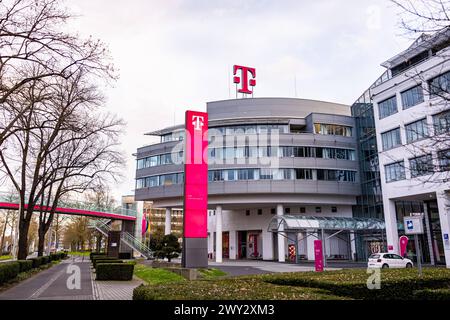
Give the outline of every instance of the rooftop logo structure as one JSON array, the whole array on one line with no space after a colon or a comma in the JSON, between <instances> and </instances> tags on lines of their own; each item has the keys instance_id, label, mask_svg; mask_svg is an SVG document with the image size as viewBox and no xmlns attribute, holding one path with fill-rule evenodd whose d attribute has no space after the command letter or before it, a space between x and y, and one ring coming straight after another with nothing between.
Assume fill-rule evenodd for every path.
<instances>
[{"instance_id":1,"label":"rooftop logo structure","mask_svg":"<svg viewBox=\"0 0 450 320\"><path fill-rule=\"evenodd\" d=\"M233 82L236 84L240 84L241 86L237 91L237 92L245 94L253 94L253 90L250 90L250 87L254 87L256 84L255 76L256 78L256 72L255 68L248 67L244 66L234 65L233 68L233 76L234 74ZM241 71L241 75L237 77L237 74L239 70Z\"/></svg>"}]
</instances>

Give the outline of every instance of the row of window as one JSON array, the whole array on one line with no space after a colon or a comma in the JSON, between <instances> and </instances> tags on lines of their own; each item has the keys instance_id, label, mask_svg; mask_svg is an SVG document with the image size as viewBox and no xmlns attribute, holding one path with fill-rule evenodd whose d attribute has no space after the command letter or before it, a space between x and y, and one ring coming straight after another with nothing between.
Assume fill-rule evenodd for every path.
<instances>
[{"instance_id":1,"label":"row of window","mask_svg":"<svg viewBox=\"0 0 450 320\"><path fill-rule=\"evenodd\" d=\"M356 172L347 170L315 169L299 169L283 168L279 169L261 168L254 169L238 169L210 170L208 173L208 179L210 182L221 181L257 180L314 180L314 173L317 180L348 182L356 182ZM153 176L136 179L136 188L138 189L148 187L164 186L176 184L182 184L184 180L184 173L174 173L165 175Z\"/></svg>"},{"instance_id":2,"label":"row of window","mask_svg":"<svg viewBox=\"0 0 450 320\"><path fill-rule=\"evenodd\" d=\"M314 126L314 133L318 134L329 135L335 135L340 136L351 137L352 135L352 127L348 126L329 124L315 123Z\"/></svg>"},{"instance_id":3,"label":"row of window","mask_svg":"<svg viewBox=\"0 0 450 320\"><path fill-rule=\"evenodd\" d=\"M412 178L434 173L434 168L431 154L425 155L409 159L410 172ZM395 181L402 180L406 179L404 161L400 161L386 165L385 166L385 174L386 182L390 182ZM450 149L446 150L440 151L437 154L439 165L439 171L450 171Z\"/></svg>"},{"instance_id":4,"label":"row of window","mask_svg":"<svg viewBox=\"0 0 450 320\"><path fill-rule=\"evenodd\" d=\"M427 123L426 118L415 121L415 122L405 125L406 139L407 143L413 142L429 136L428 124ZM396 128L381 134L383 150L387 150L402 145L400 133L400 128ZM433 116L433 122L435 134L440 134L450 132L450 110Z\"/></svg>"},{"instance_id":5,"label":"row of window","mask_svg":"<svg viewBox=\"0 0 450 320\"><path fill-rule=\"evenodd\" d=\"M292 146L274 147L252 147L247 146L241 147L209 148L208 153L209 159L214 160L237 159L248 158L273 157L310 157L330 159L355 160L356 150L347 149L320 147L296 147ZM137 160L137 169L145 168L168 164L179 164L183 162L183 152L181 151L177 153L169 153L152 156L140 159Z\"/></svg>"},{"instance_id":6,"label":"row of window","mask_svg":"<svg viewBox=\"0 0 450 320\"><path fill-rule=\"evenodd\" d=\"M432 98L446 93L450 93L450 71L449 71L428 81L428 86L431 99ZM412 107L424 101L424 97L422 83L400 93L402 103L402 107L404 110ZM395 95L378 103L379 116L380 120L389 116L398 112L397 101L397 96Z\"/></svg>"},{"instance_id":7,"label":"row of window","mask_svg":"<svg viewBox=\"0 0 450 320\"><path fill-rule=\"evenodd\" d=\"M277 157L281 158L288 157L310 157L332 159L355 160L355 150L335 148L319 147L284 146L279 147L261 146L258 147L254 146L247 146L243 147L209 148L209 159L214 160L240 158L250 158L273 157Z\"/></svg>"}]
</instances>

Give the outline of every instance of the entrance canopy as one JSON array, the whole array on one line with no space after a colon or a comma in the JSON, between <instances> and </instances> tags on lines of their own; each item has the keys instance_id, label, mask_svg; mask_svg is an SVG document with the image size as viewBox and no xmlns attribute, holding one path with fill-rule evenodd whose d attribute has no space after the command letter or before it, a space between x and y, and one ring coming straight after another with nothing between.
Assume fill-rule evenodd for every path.
<instances>
[{"instance_id":1,"label":"entrance canopy","mask_svg":"<svg viewBox=\"0 0 450 320\"><path fill-rule=\"evenodd\" d=\"M278 232L282 231L284 232L306 230L318 230L322 229L327 230L347 230L351 231L364 230L385 230L385 223L382 219L368 218L338 217L320 217L310 216L288 215L283 215L281 216L274 216L271 220L268 227L268 232Z\"/></svg>"}]
</instances>

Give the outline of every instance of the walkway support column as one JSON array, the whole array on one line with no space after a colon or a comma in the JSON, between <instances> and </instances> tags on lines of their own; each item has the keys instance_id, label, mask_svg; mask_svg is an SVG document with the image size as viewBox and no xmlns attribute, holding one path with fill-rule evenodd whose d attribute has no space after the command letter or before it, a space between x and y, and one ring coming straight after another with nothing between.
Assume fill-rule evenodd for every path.
<instances>
[{"instance_id":1,"label":"walkway support column","mask_svg":"<svg viewBox=\"0 0 450 320\"><path fill-rule=\"evenodd\" d=\"M216 262L221 263L222 261L222 206L218 205L216 208Z\"/></svg>"},{"instance_id":2,"label":"walkway support column","mask_svg":"<svg viewBox=\"0 0 450 320\"><path fill-rule=\"evenodd\" d=\"M280 224L279 231L277 235L278 249L278 261L281 262L285 262L285 235L283 231L284 231L284 224ZM279 204L278 204L276 208L276 212L279 217L283 216L284 212L283 211L283 205Z\"/></svg>"},{"instance_id":3,"label":"walkway support column","mask_svg":"<svg viewBox=\"0 0 450 320\"><path fill-rule=\"evenodd\" d=\"M435 265L435 258L434 253L432 240L431 229L428 213L428 207L426 202L423 202L423 206L424 220L426 229L426 233L428 245L429 252L430 258L430 263L431 265Z\"/></svg>"},{"instance_id":4,"label":"walkway support column","mask_svg":"<svg viewBox=\"0 0 450 320\"><path fill-rule=\"evenodd\" d=\"M165 211L165 235L167 235L171 234L171 208L166 208Z\"/></svg>"},{"instance_id":5,"label":"walkway support column","mask_svg":"<svg viewBox=\"0 0 450 320\"><path fill-rule=\"evenodd\" d=\"M450 268L450 223L449 204L450 206L449 200L449 196L447 192L443 191L436 192L436 197L438 205L439 214L442 233L445 259L446 267Z\"/></svg>"},{"instance_id":6,"label":"walkway support column","mask_svg":"<svg viewBox=\"0 0 450 320\"><path fill-rule=\"evenodd\" d=\"M350 243L350 249L351 255L350 259L354 261L356 261L356 237L354 231L351 231L349 235Z\"/></svg>"}]
</instances>

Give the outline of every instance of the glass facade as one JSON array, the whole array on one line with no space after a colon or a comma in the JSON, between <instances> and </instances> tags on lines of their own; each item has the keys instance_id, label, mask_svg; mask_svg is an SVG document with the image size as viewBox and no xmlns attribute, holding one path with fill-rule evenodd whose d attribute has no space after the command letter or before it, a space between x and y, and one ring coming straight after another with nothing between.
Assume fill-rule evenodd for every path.
<instances>
[{"instance_id":1,"label":"glass facade","mask_svg":"<svg viewBox=\"0 0 450 320\"><path fill-rule=\"evenodd\" d=\"M256 180L313 180L315 175L319 181L320 180L343 182L356 182L356 172L349 170L310 169L298 168L279 168L275 169L271 168L247 168L245 169L225 169L211 170L207 173L209 182L220 181ZM136 179L136 189L149 187L164 186L183 183L183 173L173 173Z\"/></svg>"},{"instance_id":2,"label":"glass facade","mask_svg":"<svg viewBox=\"0 0 450 320\"><path fill-rule=\"evenodd\" d=\"M333 135L343 136L350 137L352 136L352 128L348 126L329 124L315 123L314 126L314 131L316 134Z\"/></svg>"},{"instance_id":3,"label":"glass facade","mask_svg":"<svg viewBox=\"0 0 450 320\"><path fill-rule=\"evenodd\" d=\"M446 149L448 150L443 150L438 152L438 156L439 168L440 171L450 171L450 149Z\"/></svg>"}]
</instances>

